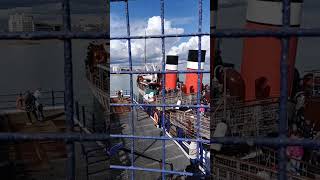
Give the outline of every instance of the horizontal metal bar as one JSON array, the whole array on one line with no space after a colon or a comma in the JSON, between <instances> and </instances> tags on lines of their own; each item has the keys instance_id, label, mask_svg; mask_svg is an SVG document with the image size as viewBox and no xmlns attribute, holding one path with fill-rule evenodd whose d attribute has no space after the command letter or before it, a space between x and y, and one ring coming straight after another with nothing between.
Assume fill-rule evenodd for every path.
<instances>
[{"instance_id":1,"label":"horizontal metal bar","mask_svg":"<svg viewBox=\"0 0 320 180\"><path fill-rule=\"evenodd\" d=\"M296 146L298 145L306 147L313 147L315 148L320 147L320 140L315 140L307 139L299 140L287 138L267 138L258 137L260 138L246 137L247 138L241 137L232 137L212 138L209 142L209 140L198 139L180 138L174 138L159 136L160 137L146 136L138 136L115 134L110 135L101 133L88 134L74 133L0 133L0 141L10 141L33 140L54 140L61 141L59 140L66 141L106 141L112 138L144 139L157 140L169 140L184 141L189 142L191 141L215 144L213 143L228 144L234 144L238 145L242 144L255 145L278 146Z\"/></svg>"},{"instance_id":2,"label":"horizontal metal bar","mask_svg":"<svg viewBox=\"0 0 320 180\"><path fill-rule=\"evenodd\" d=\"M180 71L124 71L114 72L110 72L110 74L183 74L196 73L200 72L198 73L210 73L210 71L208 70L192 70L188 71L186 70L182 70Z\"/></svg>"},{"instance_id":3,"label":"horizontal metal bar","mask_svg":"<svg viewBox=\"0 0 320 180\"><path fill-rule=\"evenodd\" d=\"M99 133L101 134L93 134L87 135L89 134L73 133L0 133L0 141L12 141L39 140L54 140L61 141L59 140L66 141L91 141L102 140L106 140L110 139L110 135Z\"/></svg>"},{"instance_id":4,"label":"horizontal metal bar","mask_svg":"<svg viewBox=\"0 0 320 180\"><path fill-rule=\"evenodd\" d=\"M137 104L139 103L133 104L124 104L110 103L110 106L116 107L121 106L132 106L137 107L135 106L150 107L178 107L195 108L201 108L210 109L210 106L206 105L184 105L168 104Z\"/></svg>"},{"instance_id":5,"label":"horizontal metal bar","mask_svg":"<svg viewBox=\"0 0 320 180\"><path fill-rule=\"evenodd\" d=\"M210 141L208 140L198 139L182 138L171 138L167 136L157 136L159 137L151 136L144 136L130 135L114 134L110 134L110 137L113 138L120 138L137 139L154 140L169 140L184 141L189 142L193 141L197 142L208 143L209 145Z\"/></svg>"},{"instance_id":6,"label":"horizontal metal bar","mask_svg":"<svg viewBox=\"0 0 320 180\"><path fill-rule=\"evenodd\" d=\"M117 169L134 170L146 171L153 172L163 173L172 174L176 174L184 176L206 176L204 175L198 174L186 172L173 171L167 170L158 169L146 168L139 167L127 166L111 165L110 164L110 168L113 169Z\"/></svg>"},{"instance_id":7,"label":"horizontal metal bar","mask_svg":"<svg viewBox=\"0 0 320 180\"><path fill-rule=\"evenodd\" d=\"M16 101L10 100L7 101L3 100L4 101L0 101L0 103L16 103Z\"/></svg>"},{"instance_id":8,"label":"horizontal metal bar","mask_svg":"<svg viewBox=\"0 0 320 180\"><path fill-rule=\"evenodd\" d=\"M119 40L136 39L149 39L160 38L158 39L163 38L171 38L182 37L186 37L203 36L210 36L210 33L189 33L187 34L175 34L155 35L139 36L119 36L111 37L110 40Z\"/></svg>"},{"instance_id":9,"label":"horizontal metal bar","mask_svg":"<svg viewBox=\"0 0 320 180\"><path fill-rule=\"evenodd\" d=\"M246 144L251 145L270 146L295 146L312 147L316 148L320 147L320 141L318 140L305 139L301 140L294 140L286 137L282 138L281 137L275 138L260 137L256 138L252 137L245 137L247 138L241 137L225 137L221 138L212 138L210 142L210 144L218 143L225 144L231 144L235 145Z\"/></svg>"},{"instance_id":10,"label":"horizontal metal bar","mask_svg":"<svg viewBox=\"0 0 320 180\"><path fill-rule=\"evenodd\" d=\"M112 37L109 39L114 40L139 39L162 38L186 37L199 36L209 36L221 38L226 38L249 37L279 37L277 38L294 36L301 37L315 37L320 36L320 28L284 28L286 29L272 30L258 30L236 29L221 29L216 31L212 33L201 33L179 34L152 35L146 36L126 36ZM53 39L59 39L63 40L68 39L104 39L108 40L110 36L105 32L66 32L63 31L59 32L20 32L0 33L0 40L30 40Z\"/></svg>"},{"instance_id":11,"label":"horizontal metal bar","mask_svg":"<svg viewBox=\"0 0 320 180\"><path fill-rule=\"evenodd\" d=\"M190 141L196 141L208 143L211 141L207 140L196 139L176 138L163 137L141 136L136 136L126 135L114 134L112 135L101 133L84 134L80 133L0 133L0 141L22 141L43 140L47 140L68 141L107 141L108 139L115 138L124 138L145 139L166 140L170 140L185 141L189 142Z\"/></svg>"},{"instance_id":12,"label":"horizontal metal bar","mask_svg":"<svg viewBox=\"0 0 320 180\"><path fill-rule=\"evenodd\" d=\"M127 0L110 0L110 2L125 2L129 0Z\"/></svg>"},{"instance_id":13,"label":"horizontal metal bar","mask_svg":"<svg viewBox=\"0 0 320 180\"><path fill-rule=\"evenodd\" d=\"M20 95L20 92L16 92L18 93L12 93L4 94L0 94L0 96L6 96L4 97L9 96L16 96ZM47 94L51 95L52 91L45 91L41 91L42 96L46 95ZM55 93L64 93L64 91L53 91ZM21 94L24 94L23 90L22 92L21 90Z\"/></svg>"},{"instance_id":14,"label":"horizontal metal bar","mask_svg":"<svg viewBox=\"0 0 320 180\"><path fill-rule=\"evenodd\" d=\"M4 33L0 33L0 40L32 40L51 39L58 39L62 40L69 39L109 39L109 34L105 32L66 32L63 31L59 32L16 32Z\"/></svg>"},{"instance_id":15,"label":"horizontal metal bar","mask_svg":"<svg viewBox=\"0 0 320 180\"><path fill-rule=\"evenodd\" d=\"M160 35L138 36L120 36L112 37L109 39L114 40L139 39L164 38L185 37L202 36L206 36L210 35L211 37L224 38L229 38L250 37L279 37L277 38L294 36L301 37L315 37L320 36L320 28L283 28L279 27L279 30L260 30L236 29L224 29L216 30L215 32L211 33L200 33L178 34L170 34Z\"/></svg>"}]
</instances>

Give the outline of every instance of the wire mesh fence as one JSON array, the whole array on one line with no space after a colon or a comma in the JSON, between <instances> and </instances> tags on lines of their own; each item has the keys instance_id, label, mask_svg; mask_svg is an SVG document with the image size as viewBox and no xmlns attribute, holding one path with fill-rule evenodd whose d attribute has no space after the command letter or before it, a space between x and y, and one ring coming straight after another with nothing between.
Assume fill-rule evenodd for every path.
<instances>
[{"instance_id":1,"label":"wire mesh fence","mask_svg":"<svg viewBox=\"0 0 320 180\"><path fill-rule=\"evenodd\" d=\"M75 179L75 154L74 141L95 141L100 140L104 141L113 138L125 138L134 140L141 139L150 139L161 140L163 149L162 165L162 169L141 168L135 166L133 158L134 142L131 147L132 161L131 166L125 166L111 165L110 167L114 169L121 169L131 171L131 179L135 179L134 171L145 171L162 173L162 179L166 179L166 174L174 174L190 176L196 175L192 173L166 170L166 152L165 143L170 140L185 141L192 141L197 142L199 148L204 143L241 144L246 144L249 142L256 145L275 146L279 148L278 158L279 162L278 171L278 179L287 179L286 168L286 161L285 148L289 145L299 145L307 147L320 147L320 142L312 140L294 140L286 138L287 102L288 93L287 80L287 69L286 58L288 54L289 44L289 38L294 36L299 37L315 37L320 36L320 29L290 28L290 0L283 0L283 25L281 29L276 31L233 29L222 29L211 32L202 32L202 0L198 0L198 32L187 34L165 34L164 29L164 4L165 0L155 0L160 3L161 25L161 35L135 36L130 36L129 4L129 0L111 0L112 3L122 1L121 3L125 3L125 8L127 32L126 36L112 37L110 38L108 33L103 32L89 33L88 32L78 33L71 32L70 13L70 4L69 0L63 0L63 17L64 31L60 32L4 33L0 33L0 40L11 39L15 39L19 40L28 39L38 40L43 39L60 39L64 41L65 77L65 106L67 129L67 133L37 133L33 134L23 133L0 133L0 141L7 141L49 140L61 140L67 142L68 161L67 162L67 179ZM194 139L186 138L174 138L165 136L165 124L162 125L163 136L157 137L135 135L134 128L132 128L132 135L127 135L113 134L109 135L92 133L93 134L82 134L73 132L74 122L73 123L74 112L72 64L71 47L71 39L95 39L126 40L128 44L128 61L130 65L130 71L117 72L117 74L130 74L130 94L131 102L133 102L133 75L144 72L136 72L132 70L132 66L131 39L160 38L162 42L162 67L161 74L167 73L165 69L165 39L172 37L188 37L195 36L199 37L198 46L199 57L198 62L199 66L197 71L193 72L198 74L198 84L200 87L200 73L210 73L210 71L204 71L200 70L201 56L201 36L209 36L213 37L226 38L255 37L275 37L280 38L282 42L281 70L281 88L279 120L279 137L273 138L260 138L251 137L245 138L235 137L213 138L206 140L200 138L200 122L199 108L211 108L208 106L200 106L200 89L197 93L197 104L192 107L197 108L196 129L196 135ZM163 118L165 118L165 109L169 107L183 107L183 105L168 105L166 101L165 83L165 76L162 77L162 104L151 105L149 104L121 104L111 103L110 106L130 106L132 109L137 106L157 106L163 108ZM191 72L177 71L177 73L193 73ZM203 158L198 154L197 159ZM133 121L131 126L134 127ZM162 119L162 123L166 122Z\"/></svg>"}]
</instances>

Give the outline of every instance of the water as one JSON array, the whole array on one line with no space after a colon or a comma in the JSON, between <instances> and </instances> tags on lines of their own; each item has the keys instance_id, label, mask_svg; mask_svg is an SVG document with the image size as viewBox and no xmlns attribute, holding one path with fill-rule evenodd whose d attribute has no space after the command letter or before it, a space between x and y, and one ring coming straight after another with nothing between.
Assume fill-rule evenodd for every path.
<instances>
[{"instance_id":1,"label":"water","mask_svg":"<svg viewBox=\"0 0 320 180\"><path fill-rule=\"evenodd\" d=\"M42 41L0 41L0 51L2 59L0 62L0 81L1 83L0 94L5 94L9 93L22 92L26 90L33 90L40 87L44 90L64 90L64 60L63 55L64 51L63 46L63 41L51 40L44 40ZM75 100L79 100L80 104L92 106L93 104L93 97L86 80L85 75L84 59L86 58L86 49L90 41L86 40L72 40L72 47L73 72L74 82L74 92Z\"/></svg>"},{"instance_id":2,"label":"water","mask_svg":"<svg viewBox=\"0 0 320 180\"><path fill-rule=\"evenodd\" d=\"M64 89L64 76L63 41L52 40L32 41L9 41L0 41L0 52L1 56L0 65L0 94L4 94L10 92L17 92L40 87L43 89ZM73 63L74 87L75 99L80 100L83 104L88 104L92 103L92 94L87 85L85 75L84 60L86 56L86 49L90 40L72 40L73 50L72 49ZM300 38L299 43L296 62L296 66L301 72L310 69L319 69L320 67L318 48L320 42L320 38ZM218 27L222 28L243 27L245 20L245 5L238 7L221 9L218 16ZM238 69L241 63L242 39L226 39L222 41L222 55L224 60L228 62L235 63ZM307 1L304 5L304 10L302 16L302 27L320 27L320 21L316 21L320 15L317 10L320 6L320 2L314 1ZM130 86L129 75L111 75L110 83L111 91L120 89L129 90ZM134 92L136 93L136 77L134 74L133 81ZM204 76L204 84L209 83L209 75ZM185 69L186 64L182 64L178 66L180 70ZM180 74L180 80L184 80L184 74ZM206 63L205 69L209 70L209 63Z\"/></svg>"}]
</instances>

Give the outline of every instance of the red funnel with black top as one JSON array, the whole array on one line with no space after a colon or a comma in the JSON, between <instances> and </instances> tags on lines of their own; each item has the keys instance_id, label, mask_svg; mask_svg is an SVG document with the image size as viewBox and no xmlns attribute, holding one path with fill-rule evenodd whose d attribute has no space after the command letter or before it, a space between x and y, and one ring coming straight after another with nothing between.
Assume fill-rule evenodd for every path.
<instances>
[{"instance_id":1,"label":"red funnel with black top","mask_svg":"<svg viewBox=\"0 0 320 180\"><path fill-rule=\"evenodd\" d=\"M198 90L198 74L196 73L186 73L185 80L186 91L185 93L187 94L192 93L196 93ZM199 63L198 62L198 50L189 50L188 58L187 63L187 70L194 70L192 71L198 70ZM201 59L200 70L202 70L204 69L205 57L206 52L205 50L201 50L202 54L201 55ZM200 77L200 87L202 84L203 74L201 72Z\"/></svg>"},{"instance_id":2,"label":"red funnel with black top","mask_svg":"<svg viewBox=\"0 0 320 180\"><path fill-rule=\"evenodd\" d=\"M165 71L177 71L178 69L178 56L168 55L167 57L165 69L167 70ZM167 73L166 76L165 82L166 90L172 90L176 88L177 82L177 74L175 73Z\"/></svg>"},{"instance_id":3,"label":"red funnel with black top","mask_svg":"<svg viewBox=\"0 0 320 180\"><path fill-rule=\"evenodd\" d=\"M245 38L244 41L243 57L241 69L241 74L244 79L246 88L245 95L245 100L251 100L269 97L280 97L280 73L281 49L281 39L270 37L259 37L257 38ZM282 19L283 14L282 9L282 0L248 0L246 29L251 30L279 30L283 24ZM293 81L295 60L296 56L298 38L294 37L291 37L289 43L289 50L287 59L288 67L288 95L291 95ZM291 12L290 23L291 27L300 27L300 22L302 7L302 0L291 0Z\"/></svg>"}]
</instances>

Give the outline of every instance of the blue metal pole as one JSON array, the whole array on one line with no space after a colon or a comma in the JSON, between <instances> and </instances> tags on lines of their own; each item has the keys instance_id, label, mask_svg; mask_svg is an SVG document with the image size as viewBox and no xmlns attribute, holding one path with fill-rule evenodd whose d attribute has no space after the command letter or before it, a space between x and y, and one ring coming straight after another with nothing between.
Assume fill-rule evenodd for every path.
<instances>
[{"instance_id":1,"label":"blue metal pole","mask_svg":"<svg viewBox=\"0 0 320 180\"><path fill-rule=\"evenodd\" d=\"M166 72L165 71L165 63L166 65L165 58L165 39L164 34L165 36L164 27L164 0L160 0L160 4L161 22L161 35L163 35L162 39L161 37L162 53L162 71ZM163 137L166 136L165 129L165 111L166 107L165 103L166 99L165 98L166 94L165 85L165 79L166 77L164 73L162 76L162 105L163 103L162 112L162 135ZM166 142L164 139L162 142L162 150L163 148L162 157L162 180L165 180L165 172L166 154L165 144Z\"/></svg>"},{"instance_id":2,"label":"blue metal pole","mask_svg":"<svg viewBox=\"0 0 320 180\"><path fill-rule=\"evenodd\" d=\"M134 119L134 115L133 96L133 74L130 74L130 90L131 108L131 119L132 135L136 134L135 133ZM128 1L125 1L125 8L126 20L127 36L130 37L130 27L129 10L129 6ZM127 39L128 43L128 48L129 64L130 70L131 72L133 68L132 66L132 62L131 45L131 38ZM134 167L134 147L135 149L134 142L135 142L134 138L132 138L131 151L131 166ZM131 179L134 180L135 178L135 173L133 169L131 172Z\"/></svg>"},{"instance_id":3,"label":"blue metal pole","mask_svg":"<svg viewBox=\"0 0 320 180\"><path fill-rule=\"evenodd\" d=\"M64 40L64 71L65 93L65 108L67 131L69 132L73 132L74 123L73 120L74 116L73 118L74 113L73 106L74 102L73 97L73 82L72 59L72 48L71 39L68 39ZM69 180L75 180L75 151L74 142L67 141L67 157L68 155L67 164L67 174L66 179ZM70 3L69 0L64 0L63 3L63 19L64 31L66 32L70 32L71 30L70 7Z\"/></svg>"},{"instance_id":4,"label":"blue metal pole","mask_svg":"<svg viewBox=\"0 0 320 180\"><path fill-rule=\"evenodd\" d=\"M287 124L287 111L288 89L288 62L287 64L288 58L289 44L289 40L286 36L285 38L281 39L282 50L281 51L280 72L281 76L280 83L280 111L279 132L279 137L282 138L286 137L288 125ZM286 146L280 146L279 150L279 171L278 178L279 180L283 180L287 179L286 166L287 162L286 151ZM283 28L288 28L290 25L290 4L291 4L290 0L283 0L283 10L282 8L283 13L283 17L282 22L283 20Z\"/></svg>"},{"instance_id":5,"label":"blue metal pole","mask_svg":"<svg viewBox=\"0 0 320 180\"><path fill-rule=\"evenodd\" d=\"M198 38L198 73L197 71L198 80L197 99L197 105L201 105L201 73L199 72L201 69L202 50L201 41L201 35L199 35ZM202 0L198 0L198 13L199 17L198 22L198 33L201 33L202 31ZM202 138L200 136L200 129L201 125L200 118L200 110L201 109L197 108L197 123L196 127L197 127L196 133L196 138L198 139ZM200 149L202 149L202 143L200 142L198 142L197 154L197 158L198 162L202 163L203 161L202 151L200 151L200 157L199 154L198 155Z\"/></svg>"}]
</instances>

